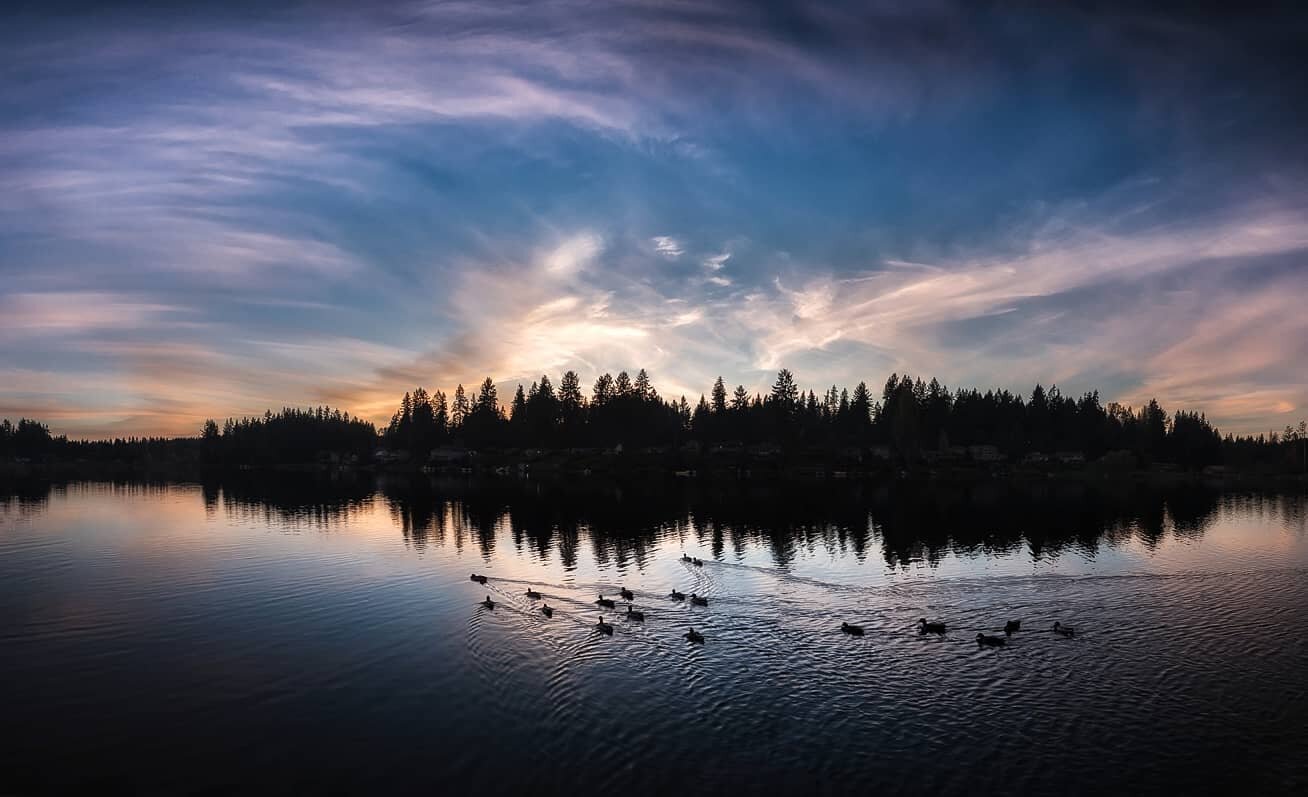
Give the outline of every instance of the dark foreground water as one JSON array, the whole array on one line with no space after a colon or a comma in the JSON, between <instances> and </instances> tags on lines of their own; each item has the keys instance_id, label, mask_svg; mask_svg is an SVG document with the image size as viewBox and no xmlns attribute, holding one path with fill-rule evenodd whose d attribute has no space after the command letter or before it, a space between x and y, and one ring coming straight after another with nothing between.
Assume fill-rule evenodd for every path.
<instances>
[{"instance_id":1,"label":"dark foreground water","mask_svg":"<svg viewBox=\"0 0 1308 797\"><path fill-rule=\"evenodd\" d=\"M252 479L228 484L31 486L0 499L0 704L8 738L0 749L0 793L107 790L158 794L283 792L447 792L462 785L485 793L907 792L918 793L1291 793L1308 789L1308 537L1303 496L1221 494L1201 489L879 489L851 486L700 490L279 482ZM614 595L622 585L634 590L643 625L609 612L614 636L596 634L596 594ZM1010 617L1023 623L1004 650L978 649L976 632L996 633ZM922 616L949 624L944 638L919 636L913 625ZM673 588L710 596L707 609L668 600ZM548 620L524 594L530 584L558 611ZM708 639L698 647L680 638L691 624ZM1056 620L1076 627L1074 640L1048 631ZM842 635L841 620L863 624L863 638ZM702 568L680 562L683 551L705 560Z\"/></svg>"}]
</instances>

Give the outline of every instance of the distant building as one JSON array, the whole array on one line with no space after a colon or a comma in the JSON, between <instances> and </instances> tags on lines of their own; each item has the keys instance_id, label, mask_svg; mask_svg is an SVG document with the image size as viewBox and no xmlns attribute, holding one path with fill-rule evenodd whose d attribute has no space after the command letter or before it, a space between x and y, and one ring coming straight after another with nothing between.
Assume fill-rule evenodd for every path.
<instances>
[{"instance_id":1,"label":"distant building","mask_svg":"<svg viewBox=\"0 0 1308 797\"><path fill-rule=\"evenodd\" d=\"M1063 451L1054 453L1054 458L1062 464L1076 466L1084 465L1086 460L1084 454L1079 451Z\"/></svg>"}]
</instances>

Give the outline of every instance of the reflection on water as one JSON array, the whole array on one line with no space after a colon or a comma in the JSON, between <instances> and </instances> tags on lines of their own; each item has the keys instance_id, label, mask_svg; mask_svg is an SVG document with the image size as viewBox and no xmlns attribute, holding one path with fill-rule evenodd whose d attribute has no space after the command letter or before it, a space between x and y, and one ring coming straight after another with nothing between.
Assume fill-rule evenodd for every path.
<instances>
[{"instance_id":1,"label":"reflection on water","mask_svg":"<svg viewBox=\"0 0 1308 797\"><path fill-rule=\"evenodd\" d=\"M0 753L0 791L93 787L163 793L263 789L432 790L465 780L488 790L678 792L712 789L941 792L1292 791L1308 785L1301 748L1308 739L1308 539L1304 496L1218 493L1195 485L1160 492L1135 486L1071 485L882 488L858 484L763 489L644 484L624 487L255 477L199 485L129 484L18 485L0 500L0 700L23 738ZM631 589L643 624L606 611L614 636L596 634L596 596ZM1002 650L980 650L973 638L1020 617L1023 627ZM949 624L945 637L919 635L913 626L922 616ZM667 599L673 589L709 596L708 608ZM524 593L530 585L557 611L547 619ZM1050 633L1055 620L1077 627L1074 640ZM842 620L864 626L861 638L839 633ZM682 639L692 625L707 638L702 647Z\"/></svg>"}]
</instances>

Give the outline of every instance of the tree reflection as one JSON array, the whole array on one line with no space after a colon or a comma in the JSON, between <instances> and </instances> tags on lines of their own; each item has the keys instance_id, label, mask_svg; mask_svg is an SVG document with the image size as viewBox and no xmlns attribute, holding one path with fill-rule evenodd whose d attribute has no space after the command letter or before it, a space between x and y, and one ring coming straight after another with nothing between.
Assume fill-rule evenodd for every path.
<instances>
[{"instance_id":1,"label":"tree reflection","mask_svg":"<svg viewBox=\"0 0 1308 797\"><path fill-rule=\"evenodd\" d=\"M776 567L787 568L803 554L822 550L863 560L878 553L889 567L906 568L924 562L932 566L951 554L1000 556L1025 549L1034 560L1053 558L1071 550L1092 557L1105 548L1135 541L1153 550L1169 538L1198 539L1224 512L1273 516L1301 530L1305 523L1306 496L1282 493L1224 492L1192 482L1161 489L1127 481L1088 483L989 481L961 486L928 482L805 484L738 482L723 484L675 481L552 483L500 479L487 482L432 479L419 475L375 479L365 474L344 475L236 473L198 485L206 513L281 527L308 525L325 530L344 526L379 509L388 515L411 548L420 553L432 546L474 547L488 560L502 544L543 559L554 555L567 570L575 567L584 544L597 562L644 565L657 547L675 539L685 548L710 551L714 558L736 558L752 548L768 550ZM162 482L113 482L61 484L28 481L0 485L0 518L40 514L65 491L160 492L177 488Z\"/></svg>"}]
</instances>

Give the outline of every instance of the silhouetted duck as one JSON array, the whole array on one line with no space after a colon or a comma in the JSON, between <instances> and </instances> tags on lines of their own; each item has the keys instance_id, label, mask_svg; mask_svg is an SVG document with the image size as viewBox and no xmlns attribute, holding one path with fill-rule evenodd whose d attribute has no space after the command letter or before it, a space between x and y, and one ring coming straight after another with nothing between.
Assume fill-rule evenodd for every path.
<instances>
[{"instance_id":1,"label":"silhouetted duck","mask_svg":"<svg viewBox=\"0 0 1308 797\"><path fill-rule=\"evenodd\" d=\"M977 643L982 646L997 647L1005 645L1007 641L1005 637L994 636L990 636L983 633L978 633L976 639Z\"/></svg>"},{"instance_id":2,"label":"silhouetted duck","mask_svg":"<svg viewBox=\"0 0 1308 797\"><path fill-rule=\"evenodd\" d=\"M926 633L944 634L947 626L943 623L930 623L923 617L919 622L919 633Z\"/></svg>"},{"instance_id":3,"label":"silhouetted duck","mask_svg":"<svg viewBox=\"0 0 1308 797\"><path fill-rule=\"evenodd\" d=\"M696 566L702 567L703 565L703 561L698 558L694 558L692 563Z\"/></svg>"},{"instance_id":4,"label":"silhouetted duck","mask_svg":"<svg viewBox=\"0 0 1308 797\"><path fill-rule=\"evenodd\" d=\"M689 629L688 633L684 635L689 642L694 643L703 644L705 640L701 634L695 631L693 627Z\"/></svg>"},{"instance_id":5,"label":"silhouetted duck","mask_svg":"<svg viewBox=\"0 0 1308 797\"><path fill-rule=\"evenodd\" d=\"M1052 630L1056 633L1068 638L1072 638L1075 632L1072 627L1062 625L1060 622L1055 622Z\"/></svg>"},{"instance_id":6,"label":"silhouetted duck","mask_svg":"<svg viewBox=\"0 0 1308 797\"><path fill-rule=\"evenodd\" d=\"M1011 620L1006 623L1004 630L1005 636L1010 636L1015 632L1020 631L1021 621L1019 620Z\"/></svg>"},{"instance_id":7,"label":"silhouetted duck","mask_svg":"<svg viewBox=\"0 0 1308 797\"><path fill-rule=\"evenodd\" d=\"M624 587L620 589L620 596L625 600L630 601L634 599L634 594L629 590Z\"/></svg>"},{"instance_id":8,"label":"silhouetted duck","mask_svg":"<svg viewBox=\"0 0 1308 797\"><path fill-rule=\"evenodd\" d=\"M691 601L693 605L696 605L706 607L708 606L708 599L705 597L701 597L693 593L691 595Z\"/></svg>"},{"instance_id":9,"label":"silhouetted duck","mask_svg":"<svg viewBox=\"0 0 1308 797\"><path fill-rule=\"evenodd\" d=\"M635 621L642 622L644 621L645 617L644 613L640 611L634 610L630 604L628 604L626 615L628 619Z\"/></svg>"},{"instance_id":10,"label":"silhouetted duck","mask_svg":"<svg viewBox=\"0 0 1308 797\"><path fill-rule=\"evenodd\" d=\"M681 561L688 563L695 561L689 555L683 554Z\"/></svg>"},{"instance_id":11,"label":"silhouetted duck","mask_svg":"<svg viewBox=\"0 0 1308 797\"><path fill-rule=\"evenodd\" d=\"M678 591L674 588L671 592L669 597L675 601L682 601L686 597L685 594Z\"/></svg>"},{"instance_id":12,"label":"silhouetted duck","mask_svg":"<svg viewBox=\"0 0 1308 797\"><path fill-rule=\"evenodd\" d=\"M495 609L495 603L490 598L488 594L485 599L481 604L483 606L488 609Z\"/></svg>"},{"instance_id":13,"label":"silhouetted duck","mask_svg":"<svg viewBox=\"0 0 1308 797\"><path fill-rule=\"evenodd\" d=\"M479 575L474 573L470 575L470 580L484 585L487 581L487 577L483 575Z\"/></svg>"},{"instance_id":14,"label":"silhouetted duck","mask_svg":"<svg viewBox=\"0 0 1308 797\"><path fill-rule=\"evenodd\" d=\"M540 593L529 588L528 588L526 592L526 596L530 599L539 599L542 597Z\"/></svg>"},{"instance_id":15,"label":"silhouetted duck","mask_svg":"<svg viewBox=\"0 0 1308 797\"><path fill-rule=\"evenodd\" d=\"M599 621L596 626L597 630L602 634L611 635L613 634L613 629L612 625L605 623L602 616L600 616Z\"/></svg>"},{"instance_id":16,"label":"silhouetted duck","mask_svg":"<svg viewBox=\"0 0 1308 797\"><path fill-rule=\"evenodd\" d=\"M546 604L542 604L541 611L547 618L552 618L553 613L554 609Z\"/></svg>"},{"instance_id":17,"label":"silhouetted duck","mask_svg":"<svg viewBox=\"0 0 1308 797\"><path fill-rule=\"evenodd\" d=\"M864 635L864 630L862 626L850 624L846 622L842 622L841 629L844 633L856 636L860 636Z\"/></svg>"},{"instance_id":18,"label":"silhouetted duck","mask_svg":"<svg viewBox=\"0 0 1308 797\"><path fill-rule=\"evenodd\" d=\"M595 602L598 605L605 608L615 608L615 604L613 600L607 599L601 594Z\"/></svg>"}]
</instances>

